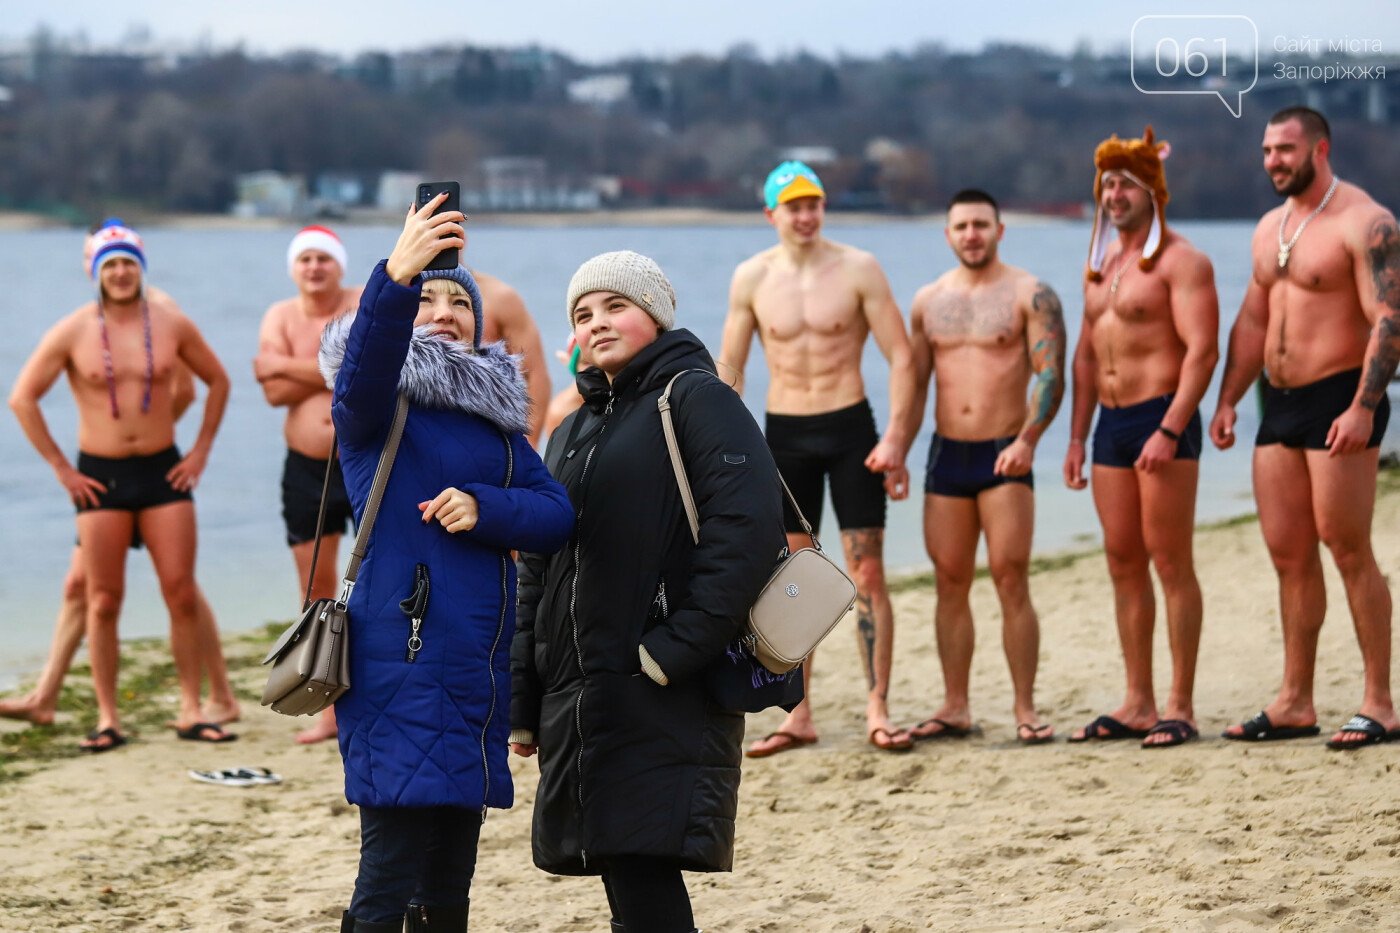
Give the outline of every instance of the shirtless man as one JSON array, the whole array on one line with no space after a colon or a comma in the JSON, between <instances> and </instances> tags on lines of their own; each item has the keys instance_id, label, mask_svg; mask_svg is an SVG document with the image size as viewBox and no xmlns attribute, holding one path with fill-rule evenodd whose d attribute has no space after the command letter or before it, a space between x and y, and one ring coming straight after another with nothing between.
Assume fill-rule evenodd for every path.
<instances>
[{"instance_id":1,"label":"shirtless man","mask_svg":"<svg viewBox=\"0 0 1400 933\"><path fill-rule=\"evenodd\" d=\"M1003 612L1003 646L1012 678L1017 739L1026 745L1051 741L1054 728L1039 718L1033 697L1039 645L1039 624L1029 596L1028 573L1035 514L1032 467L1036 445L1058 410L1064 391L1065 333L1061 304L1053 289L1030 273L1001 263L997 251L1004 232L996 202L987 192L970 189L956 193L949 203L945 236L960 265L917 292L911 311L912 349L918 374L915 412L921 416L931 375L936 376L935 424L925 477L924 528L926 547L936 569L937 603L935 627L945 686L944 705L931 717L908 731L917 739L964 737L973 731L968 692L975 632L969 600L980 533L986 532L989 567ZM1035 381L1029 406L1025 388L1034 375Z\"/></svg>"},{"instance_id":2,"label":"shirtless man","mask_svg":"<svg viewBox=\"0 0 1400 933\"><path fill-rule=\"evenodd\" d=\"M254 372L270 405L287 408L283 434L288 448L282 479L282 513L298 576L300 593L310 592L310 600L336 597L339 585L338 544L342 533L353 526L353 515L338 461L332 466L326 515L321 527L324 535L314 578L308 584L317 530L317 520L334 431L330 418L331 394L318 367L317 356L325 323L359 304L361 289L342 286L347 263L346 251L340 239L326 227L308 226L295 235L287 251L288 271L298 290L297 296L274 303L265 313L259 335L259 352L253 361ZM334 706L327 708L310 727L296 735L296 741L308 745L337 735Z\"/></svg>"},{"instance_id":3,"label":"shirtless man","mask_svg":"<svg viewBox=\"0 0 1400 933\"><path fill-rule=\"evenodd\" d=\"M86 579L81 549L74 546L63 584L60 608L46 663L33 689L22 697L0 699L0 717L26 721L36 725L48 725L54 721L63 682L84 636L87 616ZM201 663L210 680L209 700L202 708L202 721L224 724L238 720L242 712L228 680L218 639L216 623L212 608L196 583L196 614L201 636ZM173 416L177 423L195 399L194 377L184 365L176 365L171 396ZM149 286L146 296L153 306L162 305L179 314L178 305L162 290ZM84 239L83 267L85 276L90 273L94 239L90 236ZM139 548L141 544L138 532L133 536L132 547ZM89 232L96 233L100 225Z\"/></svg>"},{"instance_id":4,"label":"shirtless man","mask_svg":"<svg viewBox=\"0 0 1400 933\"><path fill-rule=\"evenodd\" d=\"M496 277L474 270L470 270L480 289L485 312L483 342L504 340L510 352L520 356L520 364L531 403L529 439L536 448L540 446L546 414L551 397L551 382L539 330L517 290Z\"/></svg>"},{"instance_id":5,"label":"shirtless man","mask_svg":"<svg viewBox=\"0 0 1400 933\"><path fill-rule=\"evenodd\" d=\"M915 370L904 323L881 268L870 254L823 238L824 192L814 172L800 162L784 162L770 174L765 185L765 215L778 232L779 244L739 264L733 276L720 360L734 373L738 392L755 331L762 342L769 369L766 435L777 464L814 530L819 528L824 480L829 473L848 571L856 585L858 638L869 691L866 713L868 740L882 750L909 749L914 740L890 721L887 702L892 657L893 617L884 578L883 549L886 491L895 500L908 496L908 474L904 461L912 440ZM878 437L860 371L862 349L871 334L889 362L891 411L886 435ZM753 745L745 754L758 758L817 741L809 699L805 699L773 733ZM790 549L811 546L789 504L783 505ZM809 687L812 664L810 657L803 669Z\"/></svg>"},{"instance_id":6,"label":"shirtless man","mask_svg":"<svg viewBox=\"0 0 1400 933\"><path fill-rule=\"evenodd\" d=\"M1145 748L1176 746L1198 737L1192 695L1202 616L1201 593L1194 570L1192 548L1201 436L1198 408L1217 361L1218 306L1211 264L1206 256L1165 225L1164 207L1169 197L1162 167L1168 144L1155 144L1150 126L1141 140L1108 139L1095 151L1097 209L1084 290L1084 319L1075 356L1071 439L1063 470L1068 487L1084 489L1085 446L1096 400L1101 407L1093 441L1092 492L1104 533L1105 551L1114 588L1117 625L1126 668L1126 695L1122 706L1077 731L1069 741L1143 738ZM1173 676L1163 715L1159 717L1153 686L1152 650L1155 604L1148 563L1155 568L1164 593Z\"/></svg>"},{"instance_id":7,"label":"shirtless man","mask_svg":"<svg viewBox=\"0 0 1400 933\"><path fill-rule=\"evenodd\" d=\"M1347 749L1400 739L1400 726L1390 694L1391 595L1371 548L1371 529L1380 443L1390 414L1386 390L1400 357L1400 237L1394 216L1355 185L1338 181L1329 165L1330 130L1321 113L1295 106L1272 116L1263 138L1264 167L1285 203L1262 217L1252 239L1252 277L1231 335L1218 406L1210 427L1213 443L1224 449L1234 444L1235 406L1263 368L1268 378L1253 460L1254 487L1262 532L1279 578L1285 668L1280 693L1263 711L1223 733L1228 740L1263 741L1319 734L1313 692L1317 643L1327 604L1318 543L1327 544L1342 578L1363 659L1364 685L1360 711L1328 740L1329 747Z\"/></svg>"},{"instance_id":8,"label":"shirtless man","mask_svg":"<svg viewBox=\"0 0 1400 933\"><path fill-rule=\"evenodd\" d=\"M85 304L49 330L19 375L9 402L28 438L52 467L78 510L78 532L87 578L87 638L98 708L98 725L81 747L99 753L125 744L116 703L118 650L117 627L123 593L126 552L136 529L150 553L171 618L171 645L180 685L179 711L174 725L183 739L224 742L234 737L215 724L202 721L199 700L201 637L197 620L194 564L197 534L191 493L202 472L228 397L229 379L190 319L146 302L143 289L144 253L139 236L111 221L97 232L91 273L99 288L99 300ZM191 451L182 458L174 445L174 370L181 362L210 387L201 428ZM61 373L66 373L79 410L79 460L76 468L68 462L49 432L38 403Z\"/></svg>"}]
</instances>

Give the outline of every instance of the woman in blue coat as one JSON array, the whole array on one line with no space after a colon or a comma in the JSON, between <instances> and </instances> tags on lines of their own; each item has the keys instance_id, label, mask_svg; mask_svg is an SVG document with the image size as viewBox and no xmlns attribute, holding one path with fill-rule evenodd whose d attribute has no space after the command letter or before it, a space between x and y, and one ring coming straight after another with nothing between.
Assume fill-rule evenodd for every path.
<instances>
[{"instance_id":1,"label":"woman in blue coat","mask_svg":"<svg viewBox=\"0 0 1400 933\"><path fill-rule=\"evenodd\" d=\"M516 363L500 343L481 347L482 303L476 284L467 269L422 272L438 250L464 244L460 213L430 214L442 197L409 214L394 252L371 274L357 311L326 326L320 352L320 369L334 388L332 413L348 492L359 522L401 392L410 402L401 441L349 603L351 688L336 704L348 800L361 808L361 866L342 932L398 933L411 900L410 929L466 931L468 895L479 831L487 807L510 808L514 794L507 764L510 695L509 651L514 624L516 581L511 549L550 553L565 545L574 525L570 502L525 438L529 401ZM427 601L412 649L413 624L400 604L411 605L426 576Z\"/></svg>"}]
</instances>

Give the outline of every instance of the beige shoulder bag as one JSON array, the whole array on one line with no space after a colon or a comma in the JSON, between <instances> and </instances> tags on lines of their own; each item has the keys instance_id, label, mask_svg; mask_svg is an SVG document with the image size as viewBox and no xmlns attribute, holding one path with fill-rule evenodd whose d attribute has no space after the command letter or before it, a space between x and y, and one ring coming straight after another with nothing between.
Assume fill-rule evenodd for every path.
<instances>
[{"instance_id":1,"label":"beige shoulder bag","mask_svg":"<svg viewBox=\"0 0 1400 933\"><path fill-rule=\"evenodd\" d=\"M771 672L782 675L800 664L845 616L856 600L856 588L848 576L827 557L806 518L779 472L779 480L813 546L784 554L750 610L748 628L744 636L755 658ZM667 447L694 541L699 542L698 514L675 434L671 413L670 394L676 381L685 371L671 378L658 401Z\"/></svg>"},{"instance_id":2,"label":"beige shoulder bag","mask_svg":"<svg viewBox=\"0 0 1400 933\"><path fill-rule=\"evenodd\" d=\"M316 543L302 618L286 629L261 663L272 665L260 704L286 716L313 715L334 704L350 686L348 639L348 605L401 438L408 407L408 398L400 393L396 412L376 471L338 599L322 598L310 604L310 582L314 577L332 465L329 461L317 525ZM331 462L335 460L335 443L333 439Z\"/></svg>"}]
</instances>

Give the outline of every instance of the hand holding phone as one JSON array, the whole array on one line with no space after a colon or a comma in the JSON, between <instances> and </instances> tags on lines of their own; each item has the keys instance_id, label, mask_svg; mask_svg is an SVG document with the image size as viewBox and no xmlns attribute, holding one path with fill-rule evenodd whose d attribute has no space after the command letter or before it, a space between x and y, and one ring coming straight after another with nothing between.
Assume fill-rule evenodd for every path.
<instances>
[{"instance_id":1,"label":"hand holding phone","mask_svg":"<svg viewBox=\"0 0 1400 933\"><path fill-rule=\"evenodd\" d=\"M390 278L401 285L408 286L413 277L427 268L434 268L432 262L448 251L455 257L465 245L465 235L460 222L464 216L458 211L441 211L442 204L447 198L448 192L440 192L421 207L410 207L402 232L386 264L386 270ZM453 268L445 265L438 268Z\"/></svg>"},{"instance_id":2,"label":"hand holding phone","mask_svg":"<svg viewBox=\"0 0 1400 933\"><path fill-rule=\"evenodd\" d=\"M439 195L445 193L447 197L433 210L433 215L448 213L460 213L460 185L455 181L421 183L418 187L415 205L419 210L431 202ZM431 270L444 270L455 269L460 263L460 246L446 247L433 258L424 268Z\"/></svg>"}]
</instances>

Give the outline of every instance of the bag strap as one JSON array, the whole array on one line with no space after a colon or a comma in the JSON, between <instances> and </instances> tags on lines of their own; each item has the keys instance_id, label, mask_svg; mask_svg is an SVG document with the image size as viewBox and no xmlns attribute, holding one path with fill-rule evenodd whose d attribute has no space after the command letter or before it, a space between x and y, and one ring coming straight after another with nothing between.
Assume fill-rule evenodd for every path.
<instances>
[{"instance_id":1,"label":"bag strap","mask_svg":"<svg viewBox=\"0 0 1400 933\"><path fill-rule=\"evenodd\" d=\"M370 493L362 517L354 546L343 580L343 590L338 603L347 604L357 578L359 567L367 549L368 542L396 454L402 434L409 404L407 396L400 392L394 418L374 476Z\"/></svg>"},{"instance_id":2,"label":"bag strap","mask_svg":"<svg viewBox=\"0 0 1400 933\"><path fill-rule=\"evenodd\" d=\"M303 614L308 609L311 603L311 596L323 533L323 525L327 507L329 488L334 462L337 456L338 448L334 431L333 433L316 525L315 543L313 550L313 557L307 580L307 586L302 609Z\"/></svg>"},{"instance_id":3,"label":"bag strap","mask_svg":"<svg viewBox=\"0 0 1400 933\"><path fill-rule=\"evenodd\" d=\"M678 445L671 414L670 396L674 385L679 378L689 372L704 372L704 370L684 370L670 379L658 400L658 406L662 419L663 431L682 500L684 506L694 542L699 544L699 526L698 513ZM799 519L804 531L812 541L814 549L822 551L819 541L782 476L781 471L775 469L784 491Z\"/></svg>"}]
</instances>

